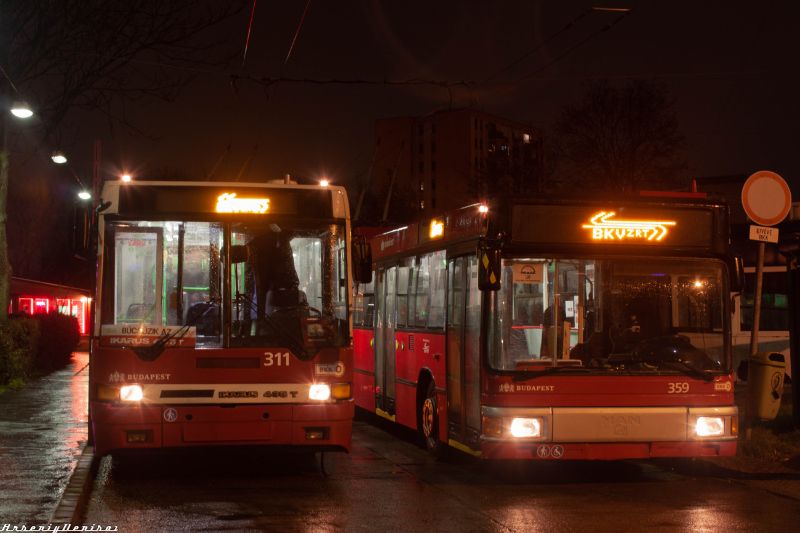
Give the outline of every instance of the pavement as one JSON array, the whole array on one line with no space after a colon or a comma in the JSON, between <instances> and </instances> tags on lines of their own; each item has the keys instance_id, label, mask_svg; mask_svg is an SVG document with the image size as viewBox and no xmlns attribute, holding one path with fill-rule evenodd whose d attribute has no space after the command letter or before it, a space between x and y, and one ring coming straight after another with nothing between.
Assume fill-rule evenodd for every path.
<instances>
[{"instance_id":1,"label":"pavement","mask_svg":"<svg viewBox=\"0 0 800 533\"><path fill-rule=\"evenodd\" d=\"M68 522L90 486L92 456L90 447L86 448L87 432L88 352L75 352L71 364L66 368L36 380L19 390L8 390L0 396L0 529L4 524L19 525L33 525ZM800 470L789 465L738 457L687 461L667 460L658 464L686 476L718 477L800 501Z\"/></svg>"},{"instance_id":2,"label":"pavement","mask_svg":"<svg viewBox=\"0 0 800 533\"><path fill-rule=\"evenodd\" d=\"M70 366L38 379L17 390L8 390L0 395L0 529L4 524L19 525L48 524L66 489L87 441L88 399L88 352L74 352Z\"/></svg>"}]
</instances>

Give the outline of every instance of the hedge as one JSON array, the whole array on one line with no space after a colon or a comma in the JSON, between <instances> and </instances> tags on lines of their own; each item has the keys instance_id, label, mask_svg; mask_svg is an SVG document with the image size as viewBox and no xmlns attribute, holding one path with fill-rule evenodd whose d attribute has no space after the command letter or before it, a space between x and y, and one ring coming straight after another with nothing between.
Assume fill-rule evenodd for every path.
<instances>
[{"instance_id":1,"label":"hedge","mask_svg":"<svg viewBox=\"0 0 800 533\"><path fill-rule=\"evenodd\" d=\"M80 338L78 324L76 318L54 313L34 316L20 315L11 316L7 322L0 324L0 385L27 380L37 375L44 374L63 367L69 363L72 353L77 346Z\"/></svg>"}]
</instances>

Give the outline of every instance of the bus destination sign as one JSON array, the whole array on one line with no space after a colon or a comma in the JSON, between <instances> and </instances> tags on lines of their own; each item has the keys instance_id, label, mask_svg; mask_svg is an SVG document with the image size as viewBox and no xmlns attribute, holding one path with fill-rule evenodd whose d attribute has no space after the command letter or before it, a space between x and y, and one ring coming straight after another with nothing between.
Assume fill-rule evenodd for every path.
<instances>
[{"instance_id":1,"label":"bus destination sign","mask_svg":"<svg viewBox=\"0 0 800 533\"><path fill-rule=\"evenodd\" d=\"M246 186L224 187L206 186L130 185L119 189L119 213L126 216L155 215L177 216L187 214L198 216L214 215L220 217L228 217L232 215L253 216L283 215L296 216L312 216L316 218L333 217L331 194L330 189L301 189Z\"/></svg>"},{"instance_id":2,"label":"bus destination sign","mask_svg":"<svg viewBox=\"0 0 800 533\"><path fill-rule=\"evenodd\" d=\"M519 243L531 243L619 245L659 247L657 246L704 248L715 248L720 240L728 237L723 232L724 220L717 213L719 209L706 205L665 206L661 205L611 205L607 207L567 205L519 204L512 207L511 241Z\"/></svg>"},{"instance_id":3,"label":"bus destination sign","mask_svg":"<svg viewBox=\"0 0 800 533\"><path fill-rule=\"evenodd\" d=\"M589 224L583 224L582 228L591 230L591 239L598 241L633 241L637 240L660 241L666 237L669 232L668 228L676 225L675 221L640 220L630 219L617 219L614 211L601 211L590 218Z\"/></svg>"},{"instance_id":4,"label":"bus destination sign","mask_svg":"<svg viewBox=\"0 0 800 533\"><path fill-rule=\"evenodd\" d=\"M238 198L236 193L224 193L218 196L215 210L219 213L245 213L262 214L267 212L269 208L270 198Z\"/></svg>"}]
</instances>

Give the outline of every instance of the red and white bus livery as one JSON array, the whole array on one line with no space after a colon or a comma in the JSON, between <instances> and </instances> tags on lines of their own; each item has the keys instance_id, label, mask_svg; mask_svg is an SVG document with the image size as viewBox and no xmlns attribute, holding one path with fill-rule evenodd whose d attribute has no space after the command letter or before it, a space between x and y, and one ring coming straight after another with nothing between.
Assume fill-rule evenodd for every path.
<instances>
[{"instance_id":1,"label":"red and white bus livery","mask_svg":"<svg viewBox=\"0 0 800 533\"><path fill-rule=\"evenodd\" d=\"M738 426L731 367L730 278L739 279L737 262L730 256L727 207L691 193L668 198L646 197L614 201L565 199L499 200L489 205L474 205L381 234L371 239L374 269L373 282L356 286L354 320L354 396L357 406L419 431L430 451L437 455L446 445L489 459L606 459L735 455Z\"/></svg>"},{"instance_id":2,"label":"red and white bus livery","mask_svg":"<svg viewBox=\"0 0 800 533\"><path fill-rule=\"evenodd\" d=\"M119 451L209 445L266 445L303 447L316 450L349 450L353 410L351 387L353 364L347 287L351 286L349 210L345 191L340 187L305 186L292 183L106 182L98 210L98 279L90 371L90 428L97 454Z\"/></svg>"}]
</instances>

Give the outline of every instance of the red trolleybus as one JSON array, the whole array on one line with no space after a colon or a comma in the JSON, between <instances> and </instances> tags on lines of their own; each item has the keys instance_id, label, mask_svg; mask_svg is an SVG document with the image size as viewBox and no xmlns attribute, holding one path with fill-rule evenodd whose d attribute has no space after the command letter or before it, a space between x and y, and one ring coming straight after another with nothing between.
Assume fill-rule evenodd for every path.
<instances>
[{"instance_id":1,"label":"red trolleybus","mask_svg":"<svg viewBox=\"0 0 800 533\"><path fill-rule=\"evenodd\" d=\"M317 450L349 450L353 404L350 390L353 367L348 302L350 276L349 209L344 188L290 184L185 182L107 182L103 188L99 213L98 280L90 372L90 422L96 453L102 455L113 451L205 445L285 445Z\"/></svg>"},{"instance_id":2,"label":"red trolleybus","mask_svg":"<svg viewBox=\"0 0 800 533\"><path fill-rule=\"evenodd\" d=\"M419 431L430 451L436 454L446 445L489 459L606 459L735 455L738 411L734 404L730 332L730 279L737 263L729 255L727 207L689 195L679 199L635 198L623 201L571 200L507 200L488 205L476 205L378 235L371 242L375 274L372 284L357 286L355 305L355 358L354 395L357 406Z\"/></svg>"}]
</instances>

